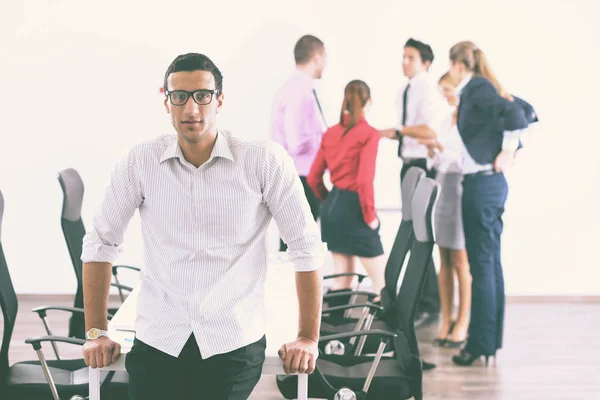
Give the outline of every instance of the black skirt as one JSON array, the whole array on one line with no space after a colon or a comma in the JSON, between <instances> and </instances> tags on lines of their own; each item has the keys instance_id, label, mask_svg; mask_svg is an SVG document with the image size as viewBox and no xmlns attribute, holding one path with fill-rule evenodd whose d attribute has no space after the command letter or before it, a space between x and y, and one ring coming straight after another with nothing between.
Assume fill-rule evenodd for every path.
<instances>
[{"instance_id":1,"label":"black skirt","mask_svg":"<svg viewBox=\"0 0 600 400\"><path fill-rule=\"evenodd\" d=\"M384 253L379 233L380 227L375 230L371 229L364 221L359 201L358 193L341 189L334 187L322 204L320 212L322 240L327 243L329 250L333 252L370 258L378 256Z\"/></svg>"}]
</instances>

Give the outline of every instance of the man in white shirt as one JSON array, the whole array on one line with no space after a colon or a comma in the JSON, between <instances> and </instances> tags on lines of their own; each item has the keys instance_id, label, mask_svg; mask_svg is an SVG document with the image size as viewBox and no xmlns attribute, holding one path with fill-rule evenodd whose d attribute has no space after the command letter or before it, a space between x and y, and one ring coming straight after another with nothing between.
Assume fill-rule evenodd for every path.
<instances>
[{"instance_id":1,"label":"man in white shirt","mask_svg":"<svg viewBox=\"0 0 600 400\"><path fill-rule=\"evenodd\" d=\"M428 70L434 58L433 50L429 45L411 38L405 43L402 66L404 75L409 79L406 85L399 90L396 103L398 112L398 121L395 128L387 129L381 131L382 136L399 141L398 155L403 161L401 172L401 181L410 167L419 167L426 171L428 177L433 178L435 174L428 159L428 148L424 143L436 137L443 117L443 99L437 88L437 84L429 78ZM420 301L415 323L418 326L434 321L440 309L439 296L435 268L431 261L423 293Z\"/></svg>"},{"instance_id":2,"label":"man in white shirt","mask_svg":"<svg viewBox=\"0 0 600 400\"><path fill-rule=\"evenodd\" d=\"M221 72L209 58L201 54L191 53L177 57L168 68L164 80L165 106L178 135L165 135L137 146L115 167L101 208L94 218L94 228L84 239L82 256L85 314L88 340L83 349L85 363L93 367L108 366L120 356L120 346L107 337L107 303L111 277L111 264L115 261L127 225L135 211L139 210L144 241L145 265L141 272L136 323L136 340L125 362L130 379L129 394L131 399L169 399L174 398L247 399L259 379L265 356L264 317L264 288L267 266L266 232L271 218L275 218L282 236L289 246L289 256L295 264L300 316L298 339L282 346L280 353L286 373L313 373L317 353L322 295L321 279L318 269L323 263L325 250L292 160L281 146L269 141L244 142L217 128L216 119L224 101Z\"/></svg>"}]
</instances>

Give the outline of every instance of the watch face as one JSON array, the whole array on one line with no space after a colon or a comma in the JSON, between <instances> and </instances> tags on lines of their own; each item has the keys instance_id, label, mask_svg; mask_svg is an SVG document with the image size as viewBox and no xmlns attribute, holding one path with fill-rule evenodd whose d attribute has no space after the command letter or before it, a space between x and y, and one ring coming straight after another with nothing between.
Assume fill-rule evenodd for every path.
<instances>
[{"instance_id":1,"label":"watch face","mask_svg":"<svg viewBox=\"0 0 600 400\"><path fill-rule=\"evenodd\" d=\"M97 339L100 333L100 330L96 328L93 328L88 331L88 339L92 340Z\"/></svg>"}]
</instances>

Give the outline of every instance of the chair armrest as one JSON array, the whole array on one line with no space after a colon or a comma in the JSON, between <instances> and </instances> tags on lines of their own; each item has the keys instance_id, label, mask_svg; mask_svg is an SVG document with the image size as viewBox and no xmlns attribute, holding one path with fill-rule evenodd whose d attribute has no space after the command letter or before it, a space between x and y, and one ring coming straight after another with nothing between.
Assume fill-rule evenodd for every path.
<instances>
[{"instance_id":1,"label":"chair armrest","mask_svg":"<svg viewBox=\"0 0 600 400\"><path fill-rule=\"evenodd\" d=\"M323 276L323 280L337 278L337 277L352 276L357 276L358 278L359 283L362 283L363 280L369 276L357 273L338 273L336 274L332 274Z\"/></svg>"},{"instance_id":2,"label":"chair armrest","mask_svg":"<svg viewBox=\"0 0 600 400\"><path fill-rule=\"evenodd\" d=\"M65 311L73 313L78 313L83 314L84 310L80 308L57 306L42 306L32 309L32 312L36 312L39 316L41 318L46 318L46 311L50 310ZM113 316L112 314L108 314L109 319L110 318L114 317Z\"/></svg>"},{"instance_id":3,"label":"chair armrest","mask_svg":"<svg viewBox=\"0 0 600 400\"><path fill-rule=\"evenodd\" d=\"M114 287L131 292L133 291L133 288L129 286L124 285L116 283L111 283L111 286Z\"/></svg>"},{"instance_id":4,"label":"chair armrest","mask_svg":"<svg viewBox=\"0 0 600 400\"><path fill-rule=\"evenodd\" d=\"M135 271L140 272L140 268L135 267L126 265L113 265L112 268L112 273L113 275L117 275L119 267L120 268L129 269Z\"/></svg>"},{"instance_id":5,"label":"chair armrest","mask_svg":"<svg viewBox=\"0 0 600 400\"><path fill-rule=\"evenodd\" d=\"M361 336L377 335L386 337L387 338L393 338L397 337L397 334L393 332L385 330L381 330L375 329L377 330L366 330L347 332L323 336L319 338L319 342L327 342L333 340L347 339L349 338Z\"/></svg>"},{"instance_id":6,"label":"chair armrest","mask_svg":"<svg viewBox=\"0 0 600 400\"><path fill-rule=\"evenodd\" d=\"M365 303L363 304L354 304L350 305L338 306L327 308L322 310L322 313L328 313L338 311L344 311L349 309L362 308L367 308L374 309L377 311L384 311L384 308L382 306L370 303Z\"/></svg>"},{"instance_id":7,"label":"chair armrest","mask_svg":"<svg viewBox=\"0 0 600 400\"><path fill-rule=\"evenodd\" d=\"M369 298L374 298L379 296L380 295L373 292L365 291L348 291L346 292L339 292L327 294L326 293L323 297L324 300L340 297L346 296L361 295L366 296Z\"/></svg>"},{"instance_id":8,"label":"chair armrest","mask_svg":"<svg viewBox=\"0 0 600 400\"><path fill-rule=\"evenodd\" d=\"M87 342L82 339L74 338L59 336L42 336L40 337L31 338L24 341L26 342L24 343L31 344L36 351L41 349L41 342L59 342L72 344L77 345L83 345Z\"/></svg>"}]
</instances>

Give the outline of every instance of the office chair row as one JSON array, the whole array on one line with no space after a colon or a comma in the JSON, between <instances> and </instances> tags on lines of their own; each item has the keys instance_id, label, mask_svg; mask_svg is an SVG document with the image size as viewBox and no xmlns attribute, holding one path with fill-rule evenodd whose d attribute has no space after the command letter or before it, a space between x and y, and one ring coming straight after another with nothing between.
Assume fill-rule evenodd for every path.
<instances>
[{"instance_id":1,"label":"office chair row","mask_svg":"<svg viewBox=\"0 0 600 400\"><path fill-rule=\"evenodd\" d=\"M61 215L61 226L76 277L77 286L75 293L73 306L41 306L33 309L42 320L46 335L29 339L25 342L32 345L38 356L38 360L17 363L9 367L8 352L18 309L18 300L12 283L2 245L1 228L4 209L4 199L0 191L0 303L4 322L4 326L0 351L0 399L47 399L52 397L56 400L63 398L82 399L88 394L88 369L82 359L62 360L56 343L65 343L82 346L85 342L85 320L83 306L82 264L81 260L82 242L86 232L81 216L84 190L83 182L75 169L67 169L60 172L58 178L63 194L63 203ZM127 399L128 378L125 373L103 372L102 392L110 399ZM62 311L71 313L67 337L54 336L47 318L48 311ZM118 289L121 301L125 298L124 292L129 292L133 289L119 283L118 274L119 269L129 269L140 272L138 268L122 265L114 265L112 271L115 282L110 284ZM43 342L51 343L56 360L46 360L41 348ZM108 309L110 319L117 309Z\"/></svg>"},{"instance_id":2,"label":"office chair row","mask_svg":"<svg viewBox=\"0 0 600 400\"><path fill-rule=\"evenodd\" d=\"M380 303L360 302L361 298L373 299L377 294L359 290L347 293L329 293L324 296L324 303L337 301L337 306L324 308L320 345L320 355L315 373L310 377L309 396L314 398L339 399L365 399L422 398L422 366L413 321L433 247L432 211L437 195L437 184L424 176L425 172L415 167L408 172L402 187L403 205L403 217L386 268L386 287L382 290ZM4 330L0 358L0 391L2 399L46 399L50 397L80 399L88 394L88 370L82 359L72 360L61 360L54 343L85 344L82 336L84 328L81 275L81 242L86 232L80 215L83 196L83 183L75 170L60 171L59 178L64 197L61 223L78 282L74 307L41 307L34 309L42 319L48 335L27 340L38 354L38 361L20 362L9 367L8 351L17 313L18 304L2 248L1 231L4 202L0 191L0 303L4 320ZM102 395L112 399L127 399L127 373L109 372L102 375ZM72 312L68 337L53 336L45 317L48 310L62 310ZM297 379L293 376L277 376L277 385L284 398L295 398ZM57 359L46 361L40 345L44 342L51 342ZM126 291L132 289L119 284L116 271L121 267L112 269L116 280L113 286ZM353 318L350 311L357 309L364 311L359 318ZM359 283L366 277L356 273ZM344 299L345 304L340 305L339 299ZM408 264L404 261L409 253Z\"/></svg>"},{"instance_id":3,"label":"office chair row","mask_svg":"<svg viewBox=\"0 0 600 400\"><path fill-rule=\"evenodd\" d=\"M434 242L432 220L433 209L437 198L438 184L425 176L425 171L418 168L410 168L402 185L403 215L385 270L385 286L380 294L362 291L332 293L324 295L324 303L341 298L350 299L349 304L324 308L319 346L320 353L314 374L309 377L309 397L342 400L410 399L421 400L423 396L422 383L423 363L420 357L414 322L415 314L427 272L427 266L431 261ZM282 395L287 399L295 398L298 377L281 375L277 379L277 385ZM359 318L352 318L349 310L362 310ZM378 304L371 302L378 296L382 298ZM361 283L364 276L354 273ZM325 276L328 280L338 275ZM367 298L361 303L356 299Z\"/></svg>"}]
</instances>

